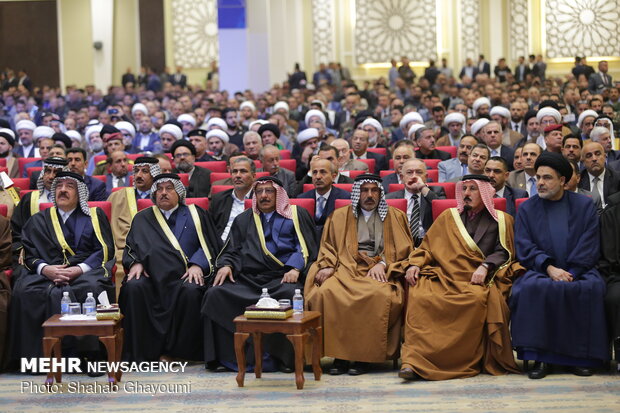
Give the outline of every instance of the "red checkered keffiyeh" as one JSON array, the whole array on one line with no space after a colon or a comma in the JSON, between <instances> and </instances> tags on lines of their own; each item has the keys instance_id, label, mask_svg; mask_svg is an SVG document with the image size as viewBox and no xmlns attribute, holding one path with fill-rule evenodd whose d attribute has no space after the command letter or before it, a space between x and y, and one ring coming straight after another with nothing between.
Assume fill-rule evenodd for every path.
<instances>
[{"instance_id":1,"label":"red checkered keffiyeh","mask_svg":"<svg viewBox=\"0 0 620 413\"><path fill-rule=\"evenodd\" d=\"M288 195L283 187L271 180L261 180L259 181L255 181L252 187L252 209L254 213L259 214L260 212L257 206L257 201L256 196L255 189L258 184L270 183L276 190L276 212L285 218L292 219L292 214L290 206L290 201Z\"/></svg>"},{"instance_id":2,"label":"red checkered keffiyeh","mask_svg":"<svg viewBox=\"0 0 620 413\"><path fill-rule=\"evenodd\" d=\"M498 221L498 216L497 212L494 207L493 198L496 192L492 185L488 182L477 180L469 179L469 180L458 182L456 186L456 191L457 209L459 214L463 212L464 208L463 195L463 185L472 182L476 184L479 190L483 203L488 211L495 221Z\"/></svg>"}]
</instances>

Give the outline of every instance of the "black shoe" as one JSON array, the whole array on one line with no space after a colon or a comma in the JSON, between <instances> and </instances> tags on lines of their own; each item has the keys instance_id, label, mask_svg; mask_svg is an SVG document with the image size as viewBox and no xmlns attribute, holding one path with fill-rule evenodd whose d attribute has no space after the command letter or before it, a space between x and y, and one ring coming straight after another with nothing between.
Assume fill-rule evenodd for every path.
<instances>
[{"instance_id":1,"label":"black shoe","mask_svg":"<svg viewBox=\"0 0 620 413\"><path fill-rule=\"evenodd\" d=\"M578 367L576 366L572 368L572 370L573 374L577 376L588 377L593 375L593 370L590 368L582 367Z\"/></svg>"},{"instance_id":2,"label":"black shoe","mask_svg":"<svg viewBox=\"0 0 620 413\"><path fill-rule=\"evenodd\" d=\"M212 360L214 361L207 362L207 369L213 372L220 373L229 371L227 368L218 361L216 360Z\"/></svg>"},{"instance_id":3,"label":"black shoe","mask_svg":"<svg viewBox=\"0 0 620 413\"><path fill-rule=\"evenodd\" d=\"M410 367L402 367L398 373L398 377L407 380L419 380L422 378Z\"/></svg>"},{"instance_id":4,"label":"black shoe","mask_svg":"<svg viewBox=\"0 0 620 413\"><path fill-rule=\"evenodd\" d=\"M536 362L532 368L528 373L528 377L531 379L541 379L545 377L546 377L549 372L549 365L546 363L540 362Z\"/></svg>"},{"instance_id":5,"label":"black shoe","mask_svg":"<svg viewBox=\"0 0 620 413\"><path fill-rule=\"evenodd\" d=\"M350 375L356 376L368 373L370 365L370 363L364 362L353 362L352 366L349 368L348 373Z\"/></svg>"},{"instance_id":6,"label":"black shoe","mask_svg":"<svg viewBox=\"0 0 620 413\"><path fill-rule=\"evenodd\" d=\"M280 372L289 374L294 372L294 368L291 367L287 365L283 362L278 360L276 364L277 364L277 368Z\"/></svg>"},{"instance_id":7,"label":"black shoe","mask_svg":"<svg viewBox=\"0 0 620 413\"><path fill-rule=\"evenodd\" d=\"M333 375L341 375L347 373L349 364L349 362L345 360L339 359L334 359L333 366L329 369L328 374Z\"/></svg>"}]
</instances>

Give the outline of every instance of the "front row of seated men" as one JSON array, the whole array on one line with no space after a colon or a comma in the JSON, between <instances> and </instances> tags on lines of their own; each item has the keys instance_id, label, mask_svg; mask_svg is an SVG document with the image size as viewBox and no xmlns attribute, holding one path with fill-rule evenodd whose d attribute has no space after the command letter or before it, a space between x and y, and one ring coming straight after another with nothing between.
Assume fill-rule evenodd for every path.
<instances>
[{"instance_id":1,"label":"front row of seated men","mask_svg":"<svg viewBox=\"0 0 620 413\"><path fill-rule=\"evenodd\" d=\"M445 210L428 230L418 249L413 246L411 222L420 222L420 200L411 196L407 214L387 205L379 176L367 174L356 177L351 196L351 205L334 211L325 223L321 244L316 241L314 222L306 210L291 205L281 182L275 177L261 177L251 185L252 208L237 214L223 245L208 212L185 203L185 190L176 174L156 174L145 159L145 176L152 181L150 196L155 205L136 214L127 235L122 260L126 273L119 299L126 331L124 358L132 360L155 360L163 356L203 361L215 372L236 368L233 346L233 318L257 301L263 287L274 299L291 298L295 289L305 286L306 308L323 312L324 354L335 359L330 374L364 374L370 364L402 356L401 378L437 380L517 371L512 351L514 346L520 359L536 361L529 378L544 378L552 364L568 365L579 375L589 375L609 357L604 308L605 281L595 268L599 257L599 229L595 205L588 197L563 189L573 173L570 164L559 155L546 152L537 159L538 193L520 207L513 236L513 217L493 208L494 190L487 175L466 175L458 187L457 208ZM109 224L101 210L87 208L88 193L81 176L63 171L56 173L49 196L55 207L36 214L25 224L21 239L25 265L16 271L9 333L13 358L41 355L41 322L59 310L61 293L68 290L73 298L83 302L87 291L105 292L114 297L110 274L114 260L114 245ZM265 367L289 372L292 365L292 345L280 335L265 337ZM403 346L401 341L404 295L408 294ZM617 250L608 254L609 268L617 269ZM607 307L617 313L617 300ZM248 348L250 363L254 353Z\"/></svg>"}]
</instances>

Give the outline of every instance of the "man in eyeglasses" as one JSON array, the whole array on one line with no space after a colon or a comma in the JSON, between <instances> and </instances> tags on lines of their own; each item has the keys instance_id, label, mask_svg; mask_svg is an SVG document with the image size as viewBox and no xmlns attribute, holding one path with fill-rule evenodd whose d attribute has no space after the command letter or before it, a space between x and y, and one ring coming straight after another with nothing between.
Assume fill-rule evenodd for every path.
<instances>
[{"instance_id":1,"label":"man in eyeglasses","mask_svg":"<svg viewBox=\"0 0 620 413\"><path fill-rule=\"evenodd\" d=\"M172 145L171 150L176 168L172 171L175 173L188 173L190 178L187 193L187 198L204 197L208 197L211 189L210 175L211 171L207 169L195 166L196 156L196 149L189 141L183 140L178 140Z\"/></svg>"}]
</instances>

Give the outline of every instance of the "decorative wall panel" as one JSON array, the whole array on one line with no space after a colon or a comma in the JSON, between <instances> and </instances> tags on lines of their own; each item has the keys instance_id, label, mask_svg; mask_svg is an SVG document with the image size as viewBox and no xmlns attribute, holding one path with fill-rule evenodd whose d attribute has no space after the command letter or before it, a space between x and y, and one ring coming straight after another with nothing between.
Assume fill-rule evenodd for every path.
<instances>
[{"instance_id":1,"label":"decorative wall panel","mask_svg":"<svg viewBox=\"0 0 620 413\"><path fill-rule=\"evenodd\" d=\"M520 55L526 57L530 54L529 47L528 9L528 0L510 0L510 37L511 55L514 61L516 61Z\"/></svg>"},{"instance_id":2,"label":"decorative wall panel","mask_svg":"<svg viewBox=\"0 0 620 413\"><path fill-rule=\"evenodd\" d=\"M477 61L477 57L480 52L480 9L479 0L461 0L461 42L462 56L465 58L472 58L473 61Z\"/></svg>"},{"instance_id":3,"label":"decorative wall panel","mask_svg":"<svg viewBox=\"0 0 620 413\"><path fill-rule=\"evenodd\" d=\"M207 68L213 60L218 60L218 37L217 0L172 0L173 18L172 16L174 51L174 62L186 68Z\"/></svg>"},{"instance_id":4,"label":"decorative wall panel","mask_svg":"<svg viewBox=\"0 0 620 413\"><path fill-rule=\"evenodd\" d=\"M334 60L334 4L333 0L312 0L313 26L313 36L314 58L316 65L320 63L328 63Z\"/></svg>"},{"instance_id":5,"label":"decorative wall panel","mask_svg":"<svg viewBox=\"0 0 620 413\"><path fill-rule=\"evenodd\" d=\"M425 61L430 58L437 59L436 14L435 0L356 0L356 7L355 48L356 60L358 64L390 61L393 57L398 59L402 56L406 56L413 61Z\"/></svg>"},{"instance_id":6,"label":"decorative wall panel","mask_svg":"<svg viewBox=\"0 0 620 413\"><path fill-rule=\"evenodd\" d=\"M620 55L620 5L618 0L546 0L545 7L546 52L548 58L573 57L577 55L594 56L611 56Z\"/></svg>"}]
</instances>

